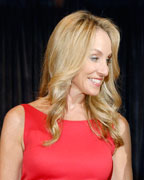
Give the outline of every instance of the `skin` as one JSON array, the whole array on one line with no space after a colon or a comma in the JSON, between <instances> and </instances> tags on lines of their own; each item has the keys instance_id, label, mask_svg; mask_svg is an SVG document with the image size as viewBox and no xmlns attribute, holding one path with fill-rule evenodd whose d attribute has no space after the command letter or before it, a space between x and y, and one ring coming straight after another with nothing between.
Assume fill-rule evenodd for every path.
<instances>
[{"instance_id":1,"label":"skin","mask_svg":"<svg viewBox=\"0 0 144 180\"><path fill-rule=\"evenodd\" d=\"M100 87L104 78L108 75L109 71L108 62L109 64L109 58L111 55L111 42L106 32L101 29L97 30L92 42L91 45L89 54L86 56L85 63L79 73L73 78L67 101L67 107L64 119L69 120L80 120L78 121L86 120L86 113L83 106L85 95L89 95L96 96L100 91ZM5 117L1 136L0 153L0 180L19 180L21 175L21 170L23 157L24 145L23 141L24 123L24 111L23 107L19 105L15 107L8 112ZM120 115L118 121L119 122L118 127L120 134L124 141L124 146L118 148L113 156L113 169L112 180L132 180L131 154L131 147L130 132L128 123L126 119ZM48 104L47 106L45 98L41 98L37 100L30 103L32 106L45 113L47 112ZM96 83L92 82L89 78L100 79Z\"/></svg>"}]
</instances>

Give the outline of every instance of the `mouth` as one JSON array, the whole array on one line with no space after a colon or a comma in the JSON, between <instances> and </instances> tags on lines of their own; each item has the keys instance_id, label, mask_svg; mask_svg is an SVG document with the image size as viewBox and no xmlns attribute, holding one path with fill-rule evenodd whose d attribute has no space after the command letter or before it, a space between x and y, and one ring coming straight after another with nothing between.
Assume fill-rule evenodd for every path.
<instances>
[{"instance_id":1,"label":"mouth","mask_svg":"<svg viewBox=\"0 0 144 180\"><path fill-rule=\"evenodd\" d=\"M103 81L103 79L97 78L88 78L91 83L95 86L100 87Z\"/></svg>"}]
</instances>

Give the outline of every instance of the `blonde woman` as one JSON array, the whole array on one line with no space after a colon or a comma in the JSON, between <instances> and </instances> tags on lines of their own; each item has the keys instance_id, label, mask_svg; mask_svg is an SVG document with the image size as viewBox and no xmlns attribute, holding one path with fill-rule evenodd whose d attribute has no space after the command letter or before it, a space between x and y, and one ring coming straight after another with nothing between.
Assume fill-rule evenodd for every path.
<instances>
[{"instance_id":1,"label":"blonde woman","mask_svg":"<svg viewBox=\"0 0 144 180\"><path fill-rule=\"evenodd\" d=\"M49 40L45 55L39 97L37 100L28 104L23 104L13 108L7 114L5 118L1 137L0 172L0 180L55 180L53 179L65 180L132 180L131 153L131 146L129 125L125 118L121 116L118 112L121 103L121 99L115 87L116 81L119 75L119 67L117 57L120 39L119 32L116 26L108 19L95 16L88 12L84 11L78 11L63 18L58 24L54 30Z\"/></svg>"}]
</instances>

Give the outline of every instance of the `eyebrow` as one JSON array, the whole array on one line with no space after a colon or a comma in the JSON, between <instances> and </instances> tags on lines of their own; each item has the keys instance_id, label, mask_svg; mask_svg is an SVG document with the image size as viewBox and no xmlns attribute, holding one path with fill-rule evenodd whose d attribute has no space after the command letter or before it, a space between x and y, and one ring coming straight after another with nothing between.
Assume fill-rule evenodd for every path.
<instances>
[{"instance_id":1,"label":"eyebrow","mask_svg":"<svg viewBox=\"0 0 144 180\"><path fill-rule=\"evenodd\" d=\"M96 49L91 49L91 51L95 51L100 54L103 54L100 50ZM112 57L112 53L111 53L106 57L111 58Z\"/></svg>"}]
</instances>

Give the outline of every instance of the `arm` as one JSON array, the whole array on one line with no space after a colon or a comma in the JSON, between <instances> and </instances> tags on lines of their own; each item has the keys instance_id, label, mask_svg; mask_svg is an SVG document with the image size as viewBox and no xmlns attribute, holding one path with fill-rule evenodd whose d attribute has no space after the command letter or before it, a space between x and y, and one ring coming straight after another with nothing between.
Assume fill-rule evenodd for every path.
<instances>
[{"instance_id":1,"label":"arm","mask_svg":"<svg viewBox=\"0 0 144 180\"><path fill-rule=\"evenodd\" d=\"M133 178L132 172L131 155L131 143L130 132L129 125L126 119L120 115L118 127L120 135L122 138L124 142L124 145L118 148L113 156L113 170L112 179L110 180L132 180Z\"/></svg>"},{"instance_id":2,"label":"arm","mask_svg":"<svg viewBox=\"0 0 144 180\"><path fill-rule=\"evenodd\" d=\"M2 131L1 135L0 148L0 180L19 180L21 175L21 168L23 156L23 137L24 117L24 111L22 107L20 106L18 106L9 111L5 117Z\"/></svg>"}]
</instances>

